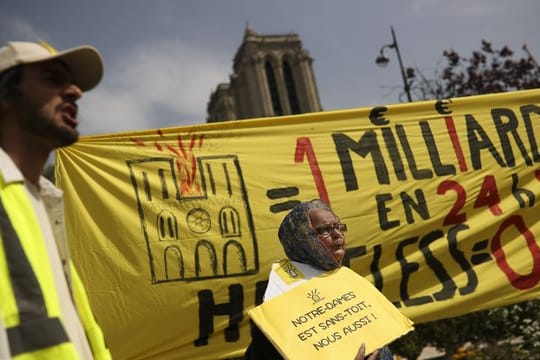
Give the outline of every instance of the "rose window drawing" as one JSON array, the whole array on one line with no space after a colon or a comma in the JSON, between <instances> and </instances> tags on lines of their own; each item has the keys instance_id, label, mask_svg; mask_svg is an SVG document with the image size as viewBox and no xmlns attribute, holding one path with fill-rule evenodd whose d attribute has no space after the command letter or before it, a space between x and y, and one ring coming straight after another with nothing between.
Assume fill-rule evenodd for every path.
<instances>
[{"instance_id":1,"label":"rose window drawing","mask_svg":"<svg viewBox=\"0 0 540 360\"><path fill-rule=\"evenodd\" d=\"M211 220L210 216L207 211L201 208L197 208L190 210L186 217L186 221L188 226L190 230L196 233L204 233L208 232L211 226Z\"/></svg>"}]
</instances>

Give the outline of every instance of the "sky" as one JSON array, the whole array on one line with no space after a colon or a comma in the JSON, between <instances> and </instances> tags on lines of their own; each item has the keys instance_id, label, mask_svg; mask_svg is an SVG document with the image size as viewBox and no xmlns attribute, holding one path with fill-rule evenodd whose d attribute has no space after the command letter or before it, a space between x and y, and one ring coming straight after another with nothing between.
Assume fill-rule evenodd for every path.
<instances>
[{"instance_id":1,"label":"sky","mask_svg":"<svg viewBox=\"0 0 540 360\"><path fill-rule=\"evenodd\" d=\"M94 0L90 1L56 0L39 1L3 0L0 4L0 42L45 40L59 50L85 44L95 46L101 52L105 66L105 75L98 87L86 93L79 103L79 129L82 135L91 135L201 124L205 123L207 102L211 93L219 83L229 82L234 56L240 45L247 24L259 34L297 33L314 61L313 67L324 111L400 103L402 83L396 52L388 48L390 63L382 69L374 62L384 44L393 43L390 28L394 28L404 66L418 68L428 77L444 64L443 51L452 48L464 57L481 48L481 40L490 41L496 49L508 44L518 58L526 56L521 47L525 43L536 60L540 62L540 0L248 0Z\"/></svg>"}]
</instances>

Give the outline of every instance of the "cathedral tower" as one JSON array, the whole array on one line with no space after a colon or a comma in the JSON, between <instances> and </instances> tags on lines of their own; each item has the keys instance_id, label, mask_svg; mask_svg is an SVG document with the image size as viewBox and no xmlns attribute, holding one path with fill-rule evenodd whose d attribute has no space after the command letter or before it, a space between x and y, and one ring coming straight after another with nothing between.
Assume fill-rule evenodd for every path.
<instances>
[{"instance_id":1,"label":"cathedral tower","mask_svg":"<svg viewBox=\"0 0 540 360\"><path fill-rule=\"evenodd\" d=\"M312 66L313 60L302 46L301 40L297 34L272 35L261 35L255 32L247 24L243 40L234 58L233 73L230 77L230 83L221 83L211 95L207 107L208 117L206 122L214 122L241 119L286 115L322 111L320 100Z\"/></svg>"}]
</instances>

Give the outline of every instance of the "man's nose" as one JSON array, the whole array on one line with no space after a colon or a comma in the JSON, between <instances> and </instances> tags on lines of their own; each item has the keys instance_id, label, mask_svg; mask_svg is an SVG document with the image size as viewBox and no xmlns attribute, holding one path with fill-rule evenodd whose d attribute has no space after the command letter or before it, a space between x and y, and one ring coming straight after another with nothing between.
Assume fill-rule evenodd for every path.
<instances>
[{"instance_id":1,"label":"man's nose","mask_svg":"<svg viewBox=\"0 0 540 360\"><path fill-rule=\"evenodd\" d=\"M67 85L65 89L64 90L64 96L70 100L75 101L81 98L83 93L81 89L75 84L71 83L72 84Z\"/></svg>"}]
</instances>

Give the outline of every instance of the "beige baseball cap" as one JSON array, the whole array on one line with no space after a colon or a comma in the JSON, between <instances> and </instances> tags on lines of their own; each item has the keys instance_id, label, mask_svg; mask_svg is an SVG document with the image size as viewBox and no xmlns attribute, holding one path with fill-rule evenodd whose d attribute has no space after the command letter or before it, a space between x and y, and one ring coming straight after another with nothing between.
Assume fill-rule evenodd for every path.
<instances>
[{"instance_id":1,"label":"beige baseball cap","mask_svg":"<svg viewBox=\"0 0 540 360\"><path fill-rule=\"evenodd\" d=\"M47 43L21 42L7 42L6 45L0 48L0 73L18 65L34 63L55 59L61 60L67 67L73 79L74 84L80 87L81 91L86 91L95 87L100 81L103 75L103 63L102 58L98 50L91 46L81 46L72 48L62 51L58 51Z\"/></svg>"}]
</instances>

